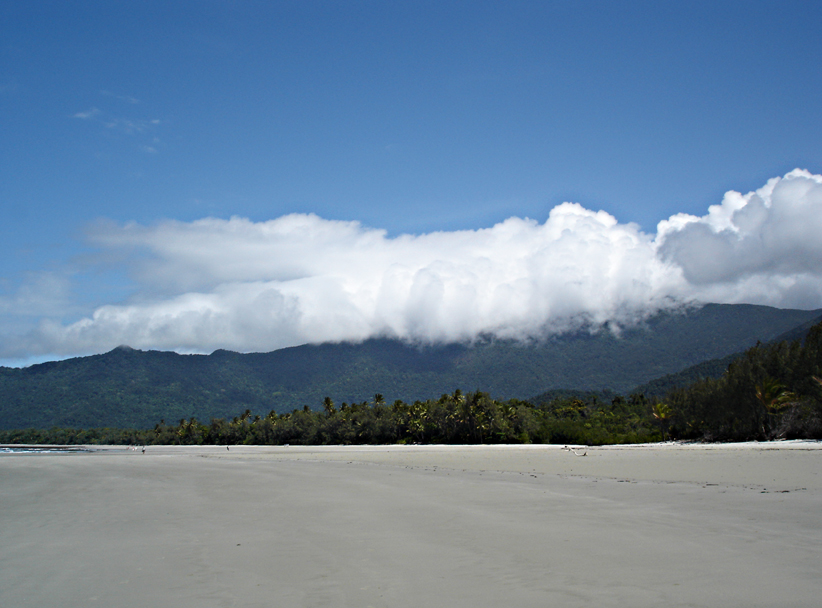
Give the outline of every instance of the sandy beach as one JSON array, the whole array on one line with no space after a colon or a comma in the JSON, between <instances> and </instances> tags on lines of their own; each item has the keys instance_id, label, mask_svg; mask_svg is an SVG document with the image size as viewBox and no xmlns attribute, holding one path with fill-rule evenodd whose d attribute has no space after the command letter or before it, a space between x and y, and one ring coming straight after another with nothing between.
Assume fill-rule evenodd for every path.
<instances>
[{"instance_id":1,"label":"sandy beach","mask_svg":"<svg viewBox=\"0 0 822 608\"><path fill-rule=\"evenodd\" d=\"M759 444L610 446L570 452L559 446L505 446L193 447L149 446L144 453L119 447L94 448L95 452L62 454L0 454L0 605L12 607L92 606L261 607L344 606L356 607L485 606L819 606L822 599L822 447L818 441Z\"/></svg>"}]
</instances>

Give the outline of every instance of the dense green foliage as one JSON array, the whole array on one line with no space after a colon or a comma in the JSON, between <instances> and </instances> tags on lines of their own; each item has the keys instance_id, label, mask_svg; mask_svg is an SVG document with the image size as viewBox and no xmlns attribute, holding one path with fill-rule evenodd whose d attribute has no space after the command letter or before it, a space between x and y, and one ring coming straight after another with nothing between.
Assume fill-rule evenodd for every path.
<instances>
[{"instance_id":1,"label":"dense green foliage","mask_svg":"<svg viewBox=\"0 0 822 608\"><path fill-rule=\"evenodd\" d=\"M630 392L633 387L706 360L737 353L761 340L766 341L820 315L819 311L796 311L745 305L708 305L698 309L658 314L640 327L616 335L608 331L575 333L527 345L490 339L471 345L414 346L395 340L371 340L358 344L308 345L266 353L240 354L221 350L207 356L117 348L109 353L43 364L21 369L0 368L0 429L39 428L146 428L161 420L228 418L245 409L282 414L321 402L326 395L336 402L354 403L377 391L410 402L426 402L457 387L487 392L497 399L512 399L570 387L580 391ZM655 391L657 395L681 382Z\"/></svg>"},{"instance_id":2,"label":"dense green foliage","mask_svg":"<svg viewBox=\"0 0 822 608\"><path fill-rule=\"evenodd\" d=\"M639 393L649 396L661 397L676 389L689 386L700 380L720 378L726 371L729 365L741 356L741 351L721 358L705 361L673 374L666 375L634 388L632 392Z\"/></svg>"},{"instance_id":3,"label":"dense green foliage","mask_svg":"<svg viewBox=\"0 0 822 608\"><path fill-rule=\"evenodd\" d=\"M388 406L381 395L375 395L373 401L336 406L330 398L324 399L322 410L312 410L307 407L283 414L272 411L265 416L253 415L249 410L229 421L216 418L207 423L192 419L181 419L175 426L160 422L151 430L128 430L106 429L72 430L68 429L0 431L0 443L99 444L261 445L306 444L310 445L333 444L443 443L448 444L494 443L566 443L594 445L609 443L628 443L658 440L660 436L649 415L649 404L640 396L626 401L617 396L610 404L597 399L559 398L536 405L518 400L498 401L481 392L465 394L457 391L434 400L407 404L399 400Z\"/></svg>"},{"instance_id":4,"label":"dense green foliage","mask_svg":"<svg viewBox=\"0 0 822 608\"><path fill-rule=\"evenodd\" d=\"M741 356L741 352L736 352L727 356L716 359L706 360L678 372L660 377L634 388L632 392L642 393L648 396L662 396L678 388L684 388L704 379L717 379L723 376L730 364ZM783 333L768 342L774 343L802 341L813 326L822 321L822 318L815 318Z\"/></svg>"},{"instance_id":5,"label":"dense green foliage","mask_svg":"<svg viewBox=\"0 0 822 608\"><path fill-rule=\"evenodd\" d=\"M731 440L793 438L822 438L822 322L811 328L804 341L784 341L768 345L757 345L732 362L720 378L705 378L686 388L675 389L665 397L673 412L670 431L673 436L711 440Z\"/></svg>"}]
</instances>

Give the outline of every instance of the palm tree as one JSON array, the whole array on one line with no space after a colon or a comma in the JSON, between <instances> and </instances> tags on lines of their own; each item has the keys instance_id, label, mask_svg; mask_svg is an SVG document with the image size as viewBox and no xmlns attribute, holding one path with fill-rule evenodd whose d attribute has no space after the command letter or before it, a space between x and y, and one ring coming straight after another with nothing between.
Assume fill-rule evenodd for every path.
<instances>
[{"instance_id":1,"label":"palm tree","mask_svg":"<svg viewBox=\"0 0 822 608\"><path fill-rule=\"evenodd\" d=\"M674 412L673 408L669 404L662 402L657 402L652 405L652 415L659 421L662 434L662 438L663 442L666 441L666 432L669 421L673 416Z\"/></svg>"},{"instance_id":2,"label":"palm tree","mask_svg":"<svg viewBox=\"0 0 822 608\"><path fill-rule=\"evenodd\" d=\"M771 377L765 377L760 385L755 386L755 391L756 397L763 405L767 413L768 423L768 428L766 434L775 426L775 420L782 410L792 402L796 400L796 395L792 392L787 390L783 384Z\"/></svg>"},{"instance_id":3,"label":"palm tree","mask_svg":"<svg viewBox=\"0 0 822 608\"><path fill-rule=\"evenodd\" d=\"M429 417L427 404L417 401L408 409L407 428L411 435L420 443L424 442L425 438L426 423Z\"/></svg>"}]
</instances>

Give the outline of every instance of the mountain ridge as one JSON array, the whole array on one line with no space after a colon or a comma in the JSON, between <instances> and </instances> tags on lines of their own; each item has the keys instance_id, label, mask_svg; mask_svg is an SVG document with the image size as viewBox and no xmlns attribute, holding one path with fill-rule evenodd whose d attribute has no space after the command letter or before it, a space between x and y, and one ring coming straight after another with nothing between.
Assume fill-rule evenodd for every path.
<instances>
[{"instance_id":1,"label":"mountain ridge","mask_svg":"<svg viewBox=\"0 0 822 608\"><path fill-rule=\"evenodd\" d=\"M759 341L767 341L820 317L822 310L804 311L757 306L709 304L689 311L661 313L617 336L610 332L566 334L528 345L496 339L475 344L413 345L381 337L362 342L295 346L266 353L238 353L220 349L209 355L183 355L166 351L143 351L122 346L102 354L44 363L20 369L0 368L0 428L74 426L148 427L164 419L231 417L248 408L261 414L273 410L283 413L306 405L317 409L326 395L336 402L360 402L382 393L387 400L401 399L408 402L433 398L457 389L485 391L498 398L525 398L555 389L622 392L706 361L739 352Z\"/></svg>"}]
</instances>

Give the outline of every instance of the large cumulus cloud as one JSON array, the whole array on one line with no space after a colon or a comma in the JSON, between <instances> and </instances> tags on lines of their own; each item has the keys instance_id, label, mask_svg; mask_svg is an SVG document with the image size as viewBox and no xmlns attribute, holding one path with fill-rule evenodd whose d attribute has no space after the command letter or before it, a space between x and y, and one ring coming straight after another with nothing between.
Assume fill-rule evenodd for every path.
<instances>
[{"instance_id":1,"label":"large cumulus cloud","mask_svg":"<svg viewBox=\"0 0 822 608\"><path fill-rule=\"evenodd\" d=\"M811 308L822 306L822 178L798 169L746 195L731 191L703 217L679 214L660 223L656 234L646 234L633 224L622 224L610 215L567 202L554 208L544 223L513 217L490 228L390 237L385 232L353 222L331 221L313 215L295 214L268 221L205 219L188 223L167 221L154 225L100 223L89 231L89 239L103 254L129 267L138 288L130 302L102 306L78 322L66 324L57 319L47 320L29 337L28 350L64 354L103 350L125 342L135 347L207 352L214 349L267 350L308 342L359 340L374 336L390 336L425 342L470 340L480 335L527 339L581 327L626 326L658 310L692 301L747 302Z\"/></svg>"},{"instance_id":2,"label":"large cumulus cloud","mask_svg":"<svg viewBox=\"0 0 822 608\"><path fill-rule=\"evenodd\" d=\"M795 169L783 178L774 178L757 191L745 195L732 191L727 193L720 204L710 207L707 215L700 217L679 214L659 223L657 240L659 257L682 268L683 277L700 298L729 302L751 302L810 308L822 306L822 176Z\"/></svg>"}]
</instances>

